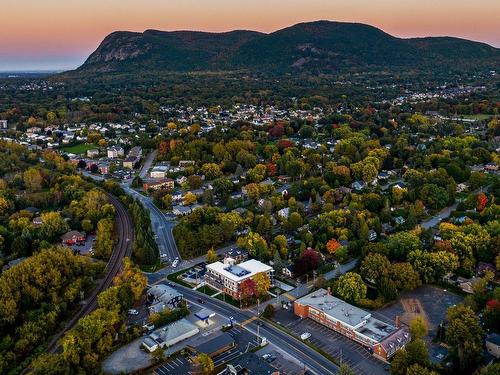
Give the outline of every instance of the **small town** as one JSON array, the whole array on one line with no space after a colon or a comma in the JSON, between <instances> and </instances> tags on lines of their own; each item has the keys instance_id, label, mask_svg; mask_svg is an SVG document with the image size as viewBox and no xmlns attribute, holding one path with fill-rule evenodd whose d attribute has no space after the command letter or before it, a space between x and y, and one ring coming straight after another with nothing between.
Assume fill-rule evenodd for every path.
<instances>
[{"instance_id":1,"label":"small town","mask_svg":"<svg viewBox=\"0 0 500 375\"><path fill-rule=\"evenodd\" d=\"M253 2L213 0L207 8L191 1L88 1L84 3L23 1L5 5L0 52L0 375L500 375L500 51L499 6L492 1L413 3L300 0L295 1Z\"/></svg>"}]
</instances>

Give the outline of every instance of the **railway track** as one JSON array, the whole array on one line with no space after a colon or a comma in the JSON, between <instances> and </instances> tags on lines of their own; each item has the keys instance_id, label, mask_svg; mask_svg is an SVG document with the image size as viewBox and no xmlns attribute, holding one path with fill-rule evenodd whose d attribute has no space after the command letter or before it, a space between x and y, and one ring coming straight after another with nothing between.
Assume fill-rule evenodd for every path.
<instances>
[{"instance_id":1,"label":"railway track","mask_svg":"<svg viewBox=\"0 0 500 375\"><path fill-rule=\"evenodd\" d=\"M106 266L104 277L86 300L86 302L82 307L72 318L61 331L52 337L48 344L46 353L55 353L60 350L59 339L69 330L75 326L78 320L89 314L98 307L98 295L111 286L114 278L119 272L122 266L122 258L131 256L134 231L132 220L127 210L124 206L117 198L110 194L106 193L111 204L115 207L117 219L116 222L117 230L116 234L118 239L113 252Z\"/></svg>"}]
</instances>

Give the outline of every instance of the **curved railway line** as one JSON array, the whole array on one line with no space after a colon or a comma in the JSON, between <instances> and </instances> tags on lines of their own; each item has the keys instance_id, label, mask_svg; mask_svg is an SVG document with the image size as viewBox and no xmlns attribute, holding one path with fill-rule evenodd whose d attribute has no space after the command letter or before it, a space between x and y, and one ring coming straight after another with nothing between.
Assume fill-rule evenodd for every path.
<instances>
[{"instance_id":1,"label":"curved railway line","mask_svg":"<svg viewBox=\"0 0 500 375\"><path fill-rule=\"evenodd\" d=\"M53 336L48 343L46 353L56 353L59 349L59 339L69 330L75 326L78 320L89 314L97 308L98 300L98 294L110 287L114 278L119 272L122 266L122 259L131 255L134 232L133 224L130 215L125 207L117 198L106 192L110 203L116 208L116 218L117 236L118 240L115 245L114 250L106 266L104 277L86 300L86 303L82 307L71 319L62 330Z\"/></svg>"}]
</instances>

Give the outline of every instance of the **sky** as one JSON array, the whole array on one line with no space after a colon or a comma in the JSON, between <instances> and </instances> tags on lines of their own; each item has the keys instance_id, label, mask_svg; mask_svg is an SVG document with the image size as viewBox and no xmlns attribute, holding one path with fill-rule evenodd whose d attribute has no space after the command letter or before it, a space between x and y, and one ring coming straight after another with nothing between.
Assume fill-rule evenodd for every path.
<instances>
[{"instance_id":1,"label":"sky","mask_svg":"<svg viewBox=\"0 0 500 375\"><path fill-rule=\"evenodd\" d=\"M246 29L269 32L301 22L325 19L335 21L359 22L374 25L393 35L401 37L434 36L453 36L485 42L500 48L500 0L271 0L0 0L2 15L0 25L0 71L53 70L73 69L82 64L90 53L94 51L106 35L116 30L143 31L147 29L172 30L196 30L217 32L238 29Z\"/></svg>"}]
</instances>

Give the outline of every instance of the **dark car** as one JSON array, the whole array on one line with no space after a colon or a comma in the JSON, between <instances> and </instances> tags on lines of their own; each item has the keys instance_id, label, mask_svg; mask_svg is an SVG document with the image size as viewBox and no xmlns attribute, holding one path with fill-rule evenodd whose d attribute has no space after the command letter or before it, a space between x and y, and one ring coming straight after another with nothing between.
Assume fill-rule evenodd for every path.
<instances>
[{"instance_id":1,"label":"dark car","mask_svg":"<svg viewBox=\"0 0 500 375\"><path fill-rule=\"evenodd\" d=\"M198 298L198 303L202 303L200 304L206 303L200 298Z\"/></svg>"}]
</instances>

